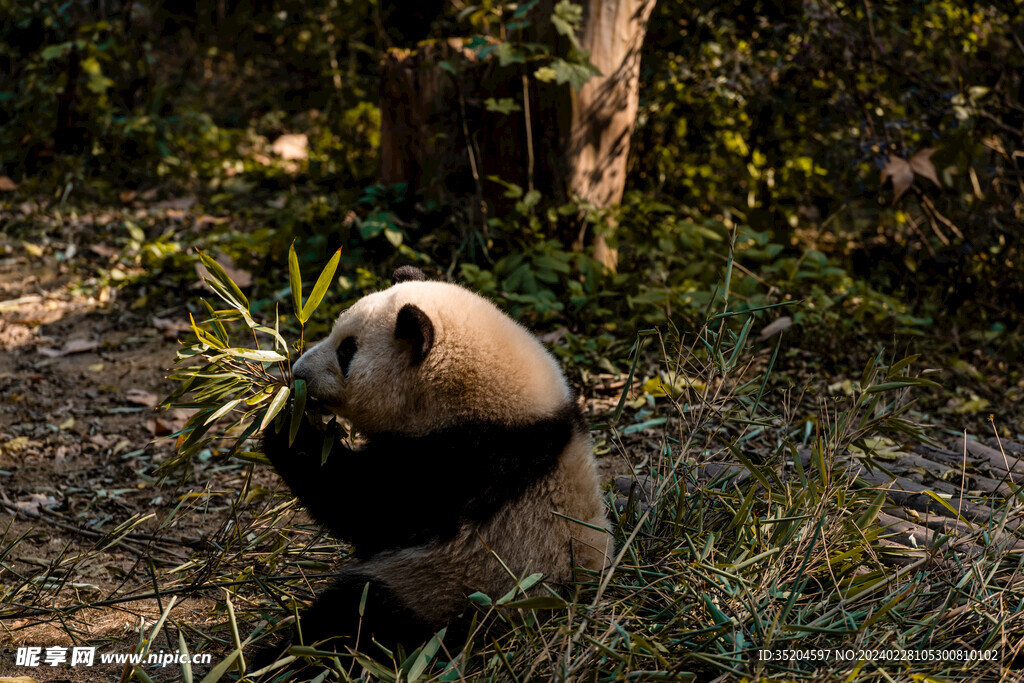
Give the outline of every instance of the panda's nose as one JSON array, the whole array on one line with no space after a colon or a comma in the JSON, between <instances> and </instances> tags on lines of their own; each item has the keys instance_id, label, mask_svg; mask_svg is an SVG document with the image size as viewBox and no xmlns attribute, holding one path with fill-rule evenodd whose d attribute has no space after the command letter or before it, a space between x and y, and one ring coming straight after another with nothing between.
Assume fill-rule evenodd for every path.
<instances>
[{"instance_id":1,"label":"panda's nose","mask_svg":"<svg viewBox=\"0 0 1024 683\"><path fill-rule=\"evenodd\" d=\"M304 379L308 384L313 374L312 366L316 364L312 362L312 357L317 347L313 347L305 352L292 366L292 372L294 379Z\"/></svg>"}]
</instances>

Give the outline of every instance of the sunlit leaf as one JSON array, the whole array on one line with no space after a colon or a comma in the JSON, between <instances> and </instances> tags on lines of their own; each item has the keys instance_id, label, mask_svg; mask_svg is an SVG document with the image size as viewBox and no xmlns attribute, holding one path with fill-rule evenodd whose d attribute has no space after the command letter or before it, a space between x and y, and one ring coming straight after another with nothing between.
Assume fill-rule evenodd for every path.
<instances>
[{"instance_id":1,"label":"sunlit leaf","mask_svg":"<svg viewBox=\"0 0 1024 683\"><path fill-rule=\"evenodd\" d=\"M238 348L225 349L225 353L231 356L258 362L283 362L288 358L273 350L266 350Z\"/></svg>"},{"instance_id":2,"label":"sunlit leaf","mask_svg":"<svg viewBox=\"0 0 1024 683\"><path fill-rule=\"evenodd\" d=\"M293 242L290 246L288 256L289 279L294 308L295 315L301 319L302 303L302 289L301 274L298 261Z\"/></svg>"},{"instance_id":3,"label":"sunlit leaf","mask_svg":"<svg viewBox=\"0 0 1024 683\"><path fill-rule=\"evenodd\" d=\"M332 281L340 259L341 249L339 248L332 257L321 273L314 287L299 316L300 322L304 323L309 319L324 297Z\"/></svg>"},{"instance_id":4,"label":"sunlit leaf","mask_svg":"<svg viewBox=\"0 0 1024 683\"><path fill-rule=\"evenodd\" d=\"M579 91L594 74L597 70L590 66L582 64L568 62L562 59L556 59L552 61L551 67L554 72L556 82L560 84L568 83L574 91Z\"/></svg>"},{"instance_id":5,"label":"sunlit leaf","mask_svg":"<svg viewBox=\"0 0 1024 683\"><path fill-rule=\"evenodd\" d=\"M287 385L283 385L277 392L267 410L260 424L260 431L265 430L267 426L281 410L284 406L290 393L290 389Z\"/></svg>"},{"instance_id":6,"label":"sunlit leaf","mask_svg":"<svg viewBox=\"0 0 1024 683\"><path fill-rule=\"evenodd\" d=\"M237 308L247 310L249 306L248 301L237 285L218 262L200 250L199 256L202 263L208 271L211 278L206 280L211 287L227 301Z\"/></svg>"}]
</instances>

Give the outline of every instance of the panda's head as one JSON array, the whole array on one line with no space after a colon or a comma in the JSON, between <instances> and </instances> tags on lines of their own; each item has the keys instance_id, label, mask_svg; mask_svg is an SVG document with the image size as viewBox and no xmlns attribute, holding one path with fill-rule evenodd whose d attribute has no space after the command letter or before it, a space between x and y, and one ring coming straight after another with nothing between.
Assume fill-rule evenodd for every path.
<instances>
[{"instance_id":1,"label":"panda's head","mask_svg":"<svg viewBox=\"0 0 1024 683\"><path fill-rule=\"evenodd\" d=\"M330 335L305 353L293 366L294 377L306 380L308 393L365 434L388 432L420 434L472 420L492 420L509 423L528 421L553 414L571 400L571 393L558 366L535 337L480 296L454 284L426 281L418 270L406 267L396 272L394 287L363 297L340 315Z\"/></svg>"}]
</instances>

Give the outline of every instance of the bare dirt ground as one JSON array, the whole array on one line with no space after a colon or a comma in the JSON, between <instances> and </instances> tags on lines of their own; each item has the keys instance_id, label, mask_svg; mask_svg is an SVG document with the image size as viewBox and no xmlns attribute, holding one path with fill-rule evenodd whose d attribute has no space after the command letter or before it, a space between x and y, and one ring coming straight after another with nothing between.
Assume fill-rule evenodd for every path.
<instances>
[{"instance_id":1,"label":"bare dirt ground","mask_svg":"<svg viewBox=\"0 0 1024 683\"><path fill-rule=\"evenodd\" d=\"M0 257L0 564L0 607L25 616L0 620L0 676L30 675L41 680L106 680L119 678L122 667L99 667L98 653L134 653L142 630L148 632L172 596L155 594L154 584L167 590L169 577L184 586L203 582L190 566L192 550L217 543L231 520L231 505L246 475L243 466L199 466L189 482L158 485L153 470L171 453L173 441L155 439L180 427L180 417L152 407L171 389L165 375L177 348L174 311L132 310L111 300L111 290L101 290L99 297L76 293L74 272L52 259L10 254ZM191 651L223 654L225 644L197 635L225 619L214 611L215 602L201 592L178 600L171 615L176 625L192 627L187 639ZM14 666L17 646L68 646L97 645L97 665L92 668L33 669ZM179 678L180 668L150 671L157 681ZM153 649L178 650L177 637L154 643ZM104 605L75 611L83 603ZM147 598L117 603L138 594Z\"/></svg>"}]
</instances>

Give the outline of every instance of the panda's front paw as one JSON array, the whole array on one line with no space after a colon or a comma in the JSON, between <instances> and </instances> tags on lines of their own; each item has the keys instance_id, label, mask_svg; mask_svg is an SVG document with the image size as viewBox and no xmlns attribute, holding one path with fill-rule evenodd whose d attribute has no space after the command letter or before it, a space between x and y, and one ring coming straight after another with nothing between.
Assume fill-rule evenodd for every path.
<instances>
[{"instance_id":1,"label":"panda's front paw","mask_svg":"<svg viewBox=\"0 0 1024 683\"><path fill-rule=\"evenodd\" d=\"M334 442L336 430L331 430L314 424L310 415L304 415L294 438L291 438L291 417L277 420L265 429L262 436L262 451L275 466L287 462L294 462L298 460L316 459L319 463L323 453L325 440L329 438Z\"/></svg>"},{"instance_id":2,"label":"panda's front paw","mask_svg":"<svg viewBox=\"0 0 1024 683\"><path fill-rule=\"evenodd\" d=\"M264 431L262 435L261 446L261 450L271 461L276 467L279 462L283 462L293 452L293 447L289 443L289 433L288 424L280 425L271 423Z\"/></svg>"},{"instance_id":3,"label":"panda's front paw","mask_svg":"<svg viewBox=\"0 0 1024 683\"><path fill-rule=\"evenodd\" d=\"M257 672L270 666L286 656L289 648L294 644L291 636L287 636L283 638L278 638L260 646L250 653L247 658L249 663L248 669L253 672Z\"/></svg>"}]
</instances>

